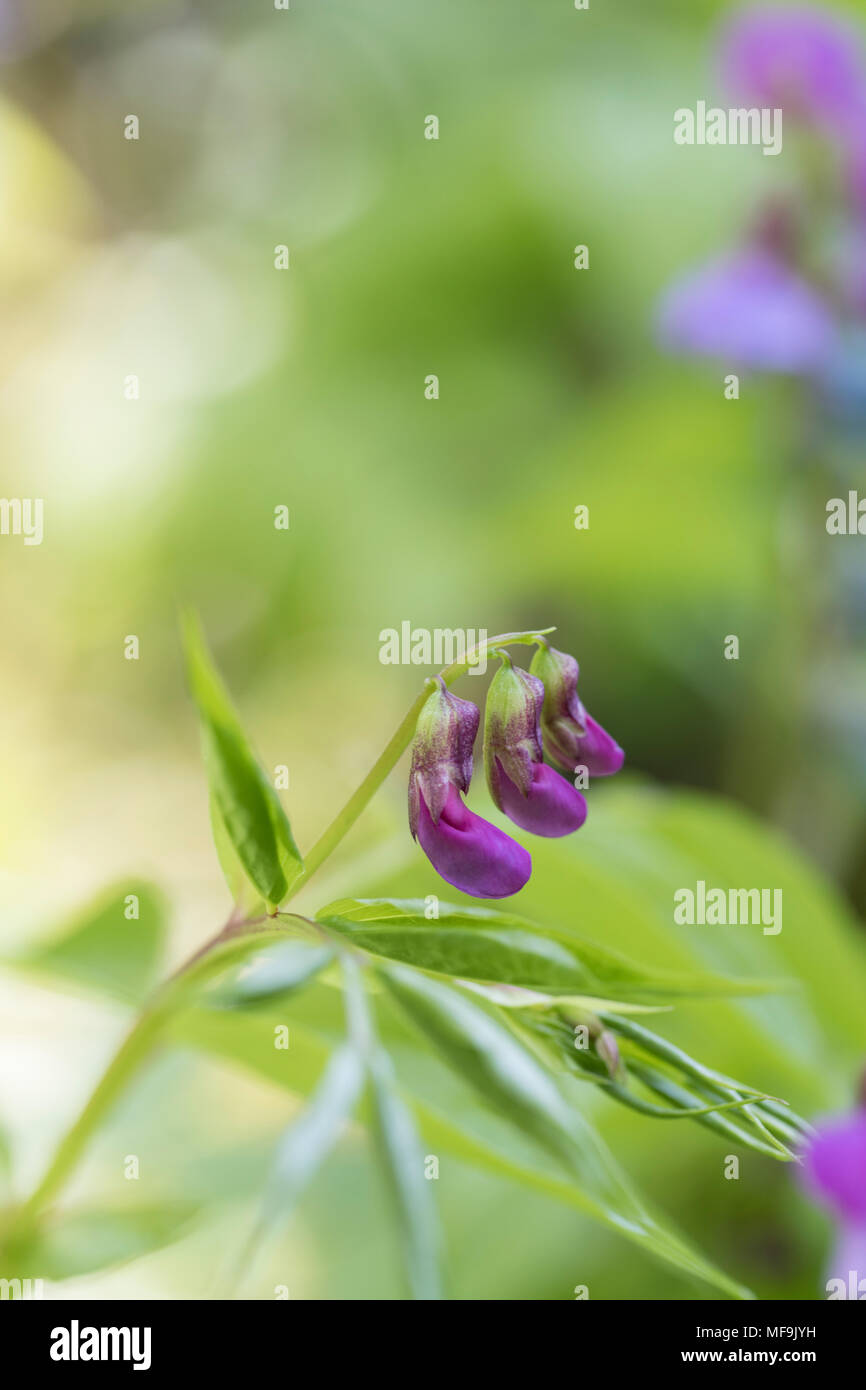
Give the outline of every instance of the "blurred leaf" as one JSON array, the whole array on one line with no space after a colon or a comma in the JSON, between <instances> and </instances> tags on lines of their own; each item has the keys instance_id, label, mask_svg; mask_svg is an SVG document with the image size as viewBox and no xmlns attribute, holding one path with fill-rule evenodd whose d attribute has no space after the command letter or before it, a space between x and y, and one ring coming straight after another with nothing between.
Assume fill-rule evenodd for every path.
<instances>
[{"instance_id":1,"label":"blurred leaf","mask_svg":"<svg viewBox=\"0 0 866 1390\"><path fill-rule=\"evenodd\" d=\"M211 661L197 620L188 613L182 622L189 681L200 717L205 761L215 813L250 883L269 906L278 906L304 867L279 797L253 755L225 689ZM217 851L226 870L226 846L217 833ZM230 865L226 871L229 888L238 891Z\"/></svg>"},{"instance_id":2,"label":"blurred leaf","mask_svg":"<svg viewBox=\"0 0 866 1390\"><path fill-rule=\"evenodd\" d=\"M337 1142L341 1132L356 1106L363 1090L364 1070L362 1060L353 1047L344 1045L332 1054L315 1091L300 1114L284 1132L278 1144L273 1165L262 1200L260 1213L242 1251L235 1270L234 1283L249 1275L262 1248L268 1239L272 1238L298 1201L304 1190Z\"/></svg>"},{"instance_id":3,"label":"blurred leaf","mask_svg":"<svg viewBox=\"0 0 866 1390\"><path fill-rule=\"evenodd\" d=\"M9 963L18 967L61 978L102 991L128 1002L140 1000L155 982L162 953L166 926L163 899L153 886L142 882L132 881L111 888L83 910L55 937L15 956ZM138 918L128 918L125 914L131 897L138 899Z\"/></svg>"},{"instance_id":4,"label":"blurred leaf","mask_svg":"<svg viewBox=\"0 0 866 1390\"><path fill-rule=\"evenodd\" d=\"M408 1098L426 1144L432 1151L443 1150L483 1171L529 1189L595 1218L646 1247L651 1255L661 1253L643 1233L645 1224L672 1248L671 1263L736 1298L750 1297L749 1291L731 1281L679 1239L661 1231L649 1213L635 1226L607 1216L588 1195L584 1186L573 1178L556 1176L521 1156L516 1158L502 1141L480 1136L411 1093ZM273 1047L273 1028L281 1021L274 1017L200 1009L189 1009L171 1025L172 1037L228 1061L235 1061L288 1092L307 1095L313 1088L333 1044L308 1027L292 1022L289 1051L279 1052ZM601 1143L585 1122L580 1131L590 1135L592 1145ZM504 1129L502 1139L507 1140L510 1131ZM366 1114L362 1103L360 1118Z\"/></svg>"},{"instance_id":5,"label":"blurred leaf","mask_svg":"<svg viewBox=\"0 0 866 1390\"><path fill-rule=\"evenodd\" d=\"M334 952L328 947L319 947L296 940L269 948L263 947L252 959L245 961L235 975L219 984L211 997L213 1001L224 1006L239 1006L273 1000L275 996L287 995L301 988L311 980L333 960Z\"/></svg>"},{"instance_id":6,"label":"blurred leaf","mask_svg":"<svg viewBox=\"0 0 866 1390\"><path fill-rule=\"evenodd\" d=\"M438 1300L443 1297L440 1267L440 1237L438 1219L431 1186L424 1172L424 1157L412 1115L400 1096L395 1083L393 1063L376 1036L364 983L356 962L343 952L342 971L352 1045L363 1059L371 1082L373 1126L384 1171L399 1221L405 1266L412 1297L417 1300Z\"/></svg>"},{"instance_id":7,"label":"blurred leaf","mask_svg":"<svg viewBox=\"0 0 866 1390\"><path fill-rule=\"evenodd\" d=\"M346 899L328 905L317 913L316 918L368 953L444 975L559 993L577 993L617 997L626 1001L759 994L778 987L768 983L730 980L707 974L673 974L638 966L613 952L575 937L540 928L512 914L489 909L439 903L439 917L433 921L426 919L424 900Z\"/></svg>"},{"instance_id":8,"label":"blurred leaf","mask_svg":"<svg viewBox=\"0 0 866 1390\"><path fill-rule=\"evenodd\" d=\"M185 1234L198 1209L191 1203L175 1202L139 1207L69 1211L47 1219L44 1225L30 1235L3 1246L4 1275L21 1277L22 1271L43 1279L59 1281L133 1260L173 1242Z\"/></svg>"},{"instance_id":9,"label":"blurred leaf","mask_svg":"<svg viewBox=\"0 0 866 1390\"><path fill-rule=\"evenodd\" d=\"M487 1103L558 1159L571 1174L584 1197L586 1209L653 1254L737 1297L749 1297L748 1292L725 1276L655 1218L639 1200L591 1125L569 1104L550 1073L502 1023L459 991L401 966L382 969L382 978L412 1019L463 1078L469 1081Z\"/></svg>"},{"instance_id":10,"label":"blurred leaf","mask_svg":"<svg viewBox=\"0 0 866 1390\"><path fill-rule=\"evenodd\" d=\"M439 1230L431 1183L425 1176L423 1151L411 1112L404 1103L395 1085L390 1059L380 1049L370 1065L373 1093L376 1135L383 1157L383 1166L392 1191L399 1218L407 1272L413 1298L417 1300L437 1300L443 1297L439 1264Z\"/></svg>"},{"instance_id":11,"label":"blurred leaf","mask_svg":"<svg viewBox=\"0 0 866 1390\"><path fill-rule=\"evenodd\" d=\"M343 1046L331 1056L317 1089L299 1117L288 1127L278 1145L272 1172L263 1199L262 1225L268 1227L285 1218L316 1171L336 1143L345 1124L350 1117L361 1095L364 1078L362 1061L351 1046Z\"/></svg>"}]
</instances>

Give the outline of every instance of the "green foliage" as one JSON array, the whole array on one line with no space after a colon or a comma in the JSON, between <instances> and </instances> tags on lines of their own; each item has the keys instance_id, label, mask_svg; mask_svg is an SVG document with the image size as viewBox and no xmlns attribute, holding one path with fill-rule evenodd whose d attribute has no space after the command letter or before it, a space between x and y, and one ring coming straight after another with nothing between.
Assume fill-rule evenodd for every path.
<instances>
[{"instance_id":1,"label":"green foliage","mask_svg":"<svg viewBox=\"0 0 866 1390\"><path fill-rule=\"evenodd\" d=\"M106 993L126 1002L141 1000L156 981L165 943L166 917L162 896L152 885L133 880L106 890L57 933L19 953L9 963L45 976Z\"/></svg>"},{"instance_id":2,"label":"green foliage","mask_svg":"<svg viewBox=\"0 0 866 1390\"><path fill-rule=\"evenodd\" d=\"M759 994L776 987L758 982L730 980L706 974L678 974L637 966L615 953L576 936L540 928L511 913L439 902L435 919L429 919L424 900L345 899L320 909L315 918L365 952L440 974L511 985L552 994L576 994L635 1002L667 1002L674 999Z\"/></svg>"},{"instance_id":3,"label":"green foliage","mask_svg":"<svg viewBox=\"0 0 866 1390\"><path fill-rule=\"evenodd\" d=\"M28 1271L45 1280L60 1281L135 1260L181 1238L187 1233L197 1213L196 1204L178 1201L150 1205L70 1210L50 1217L31 1232L5 1242L0 1250L2 1261L0 1277L20 1277Z\"/></svg>"},{"instance_id":4,"label":"green foliage","mask_svg":"<svg viewBox=\"0 0 866 1390\"><path fill-rule=\"evenodd\" d=\"M189 682L201 721L203 751L212 800L212 817L218 854L231 891L237 897L240 887L232 856L232 852L251 885L269 907L278 906L303 870L303 863L279 797L255 759L223 685L209 657L199 625L192 615L184 616L184 638Z\"/></svg>"}]
</instances>

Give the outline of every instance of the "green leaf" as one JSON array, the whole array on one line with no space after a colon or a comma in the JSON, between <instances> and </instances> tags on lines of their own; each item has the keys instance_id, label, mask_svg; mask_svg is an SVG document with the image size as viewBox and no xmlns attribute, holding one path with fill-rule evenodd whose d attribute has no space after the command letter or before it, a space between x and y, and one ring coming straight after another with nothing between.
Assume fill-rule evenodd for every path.
<instances>
[{"instance_id":1,"label":"green leaf","mask_svg":"<svg viewBox=\"0 0 866 1390\"><path fill-rule=\"evenodd\" d=\"M187 613L182 624L189 680L201 721L203 748L215 817L250 884L269 906L278 906L303 870L303 863L279 797L253 755L225 689L211 661L197 620ZM236 893L238 888L223 838L217 829L214 840L231 890Z\"/></svg>"},{"instance_id":2,"label":"green leaf","mask_svg":"<svg viewBox=\"0 0 866 1390\"><path fill-rule=\"evenodd\" d=\"M376 1037L368 1000L361 974L354 960L343 953L342 970L351 1040L358 1054L363 1057L371 1081L373 1125L384 1172L398 1217L405 1266L412 1297L417 1300L440 1300L443 1296L440 1269L440 1238L438 1220L430 1182L425 1178L423 1152L411 1113L398 1092L391 1059Z\"/></svg>"},{"instance_id":3,"label":"green leaf","mask_svg":"<svg viewBox=\"0 0 866 1390\"><path fill-rule=\"evenodd\" d=\"M645 968L593 943L541 928L511 914L484 908L455 906L439 902L439 918L428 921L423 900L373 899L345 899L330 904L316 914L317 919L369 954L454 978L517 986L553 994L580 994L619 999L629 1002L763 993L777 986L759 982L731 980L708 974L681 975Z\"/></svg>"},{"instance_id":4,"label":"green leaf","mask_svg":"<svg viewBox=\"0 0 866 1390\"><path fill-rule=\"evenodd\" d=\"M299 1117L288 1127L278 1145L272 1172L264 1195L262 1221L268 1227L286 1217L317 1170L336 1143L362 1092L364 1077L362 1061L353 1048L344 1045L332 1055L314 1095Z\"/></svg>"},{"instance_id":5,"label":"green leaf","mask_svg":"<svg viewBox=\"0 0 866 1390\"><path fill-rule=\"evenodd\" d=\"M398 1214L407 1273L413 1298L417 1300L437 1300L443 1297L439 1261L439 1225L430 1183L424 1175L424 1156L412 1114L403 1101L395 1084L390 1059L380 1049L370 1065L374 1106L375 1128L384 1168Z\"/></svg>"},{"instance_id":6,"label":"green leaf","mask_svg":"<svg viewBox=\"0 0 866 1390\"><path fill-rule=\"evenodd\" d=\"M186 1233L197 1211L193 1203L175 1202L148 1206L69 1211L50 1217L34 1231L4 1245L2 1274L7 1277L20 1276L22 1271L44 1279L59 1281L133 1260L173 1242Z\"/></svg>"},{"instance_id":7,"label":"green leaf","mask_svg":"<svg viewBox=\"0 0 866 1390\"><path fill-rule=\"evenodd\" d=\"M460 1075L474 1087L484 1100L521 1131L531 1136L564 1166L580 1191L587 1210L655 1255L737 1297L749 1297L748 1292L725 1276L659 1221L637 1196L596 1132L576 1109L571 1107L551 1074L502 1022L457 990L402 966L383 968L380 976L411 1018Z\"/></svg>"},{"instance_id":8,"label":"green leaf","mask_svg":"<svg viewBox=\"0 0 866 1390\"><path fill-rule=\"evenodd\" d=\"M162 897L153 886L133 880L109 889L82 911L56 935L16 955L8 962L19 968L59 978L105 992L126 1002L139 1001L156 981L165 937L165 911ZM137 918L126 915L137 910Z\"/></svg>"},{"instance_id":9,"label":"green leaf","mask_svg":"<svg viewBox=\"0 0 866 1390\"><path fill-rule=\"evenodd\" d=\"M333 950L299 941L290 941L258 952L227 980L220 982L210 997L214 1002L227 1007L238 1007L272 1001L275 996L283 996L301 989L326 967L334 958Z\"/></svg>"},{"instance_id":10,"label":"green leaf","mask_svg":"<svg viewBox=\"0 0 866 1390\"><path fill-rule=\"evenodd\" d=\"M350 1117L362 1094L365 1074L362 1060L354 1048L344 1045L331 1055L316 1090L298 1118L287 1128L279 1142L257 1220L243 1248L231 1282L236 1287L242 1278L248 1277L265 1243L272 1238L293 1209L305 1189L336 1143L345 1124Z\"/></svg>"},{"instance_id":11,"label":"green leaf","mask_svg":"<svg viewBox=\"0 0 866 1390\"><path fill-rule=\"evenodd\" d=\"M309 1094L331 1049L328 1041L306 1026L292 1023L290 1050L279 1054L272 1045L273 1027L282 1021L275 1016L253 1015L200 1008L187 1010L169 1026L173 1039L242 1066L291 1094ZM500 1179L516 1183L622 1231L621 1223L608 1217L570 1173L559 1176L503 1150L502 1144L476 1134L401 1087L401 1093L407 1098L429 1151L444 1151ZM649 1250L735 1298L751 1298L750 1291L725 1276L715 1266L669 1232L663 1233L674 1254L656 1251L638 1230L623 1232Z\"/></svg>"}]
</instances>

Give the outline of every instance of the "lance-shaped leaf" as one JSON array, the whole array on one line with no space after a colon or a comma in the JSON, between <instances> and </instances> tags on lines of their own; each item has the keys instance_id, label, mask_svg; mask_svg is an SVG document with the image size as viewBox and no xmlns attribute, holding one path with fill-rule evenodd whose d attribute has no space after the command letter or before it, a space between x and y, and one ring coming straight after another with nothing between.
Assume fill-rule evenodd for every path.
<instances>
[{"instance_id":1,"label":"lance-shaped leaf","mask_svg":"<svg viewBox=\"0 0 866 1390\"><path fill-rule=\"evenodd\" d=\"M576 994L598 996L630 1002L758 994L777 987L772 984L733 980L708 974L675 974L640 966L596 944L535 925L509 913L483 908L439 903L437 918L428 919L424 900L372 899L343 899L319 910L316 918L370 954L454 978L518 986L554 994Z\"/></svg>"},{"instance_id":2,"label":"lance-shaped leaf","mask_svg":"<svg viewBox=\"0 0 866 1390\"><path fill-rule=\"evenodd\" d=\"M235 1286L242 1277L248 1276L266 1241L274 1236L294 1207L308 1184L337 1142L362 1093L365 1073L361 1057L353 1047L345 1045L331 1055L317 1088L301 1114L285 1131L278 1145L272 1170L264 1193L259 1216L245 1244L231 1280Z\"/></svg>"},{"instance_id":3,"label":"lance-shaped leaf","mask_svg":"<svg viewBox=\"0 0 866 1390\"><path fill-rule=\"evenodd\" d=\"M183 621L184 642L190 686L200 715L204 758L210 786L217 849L230 889L237 895L238 888L232 864L232 853L257 894L271 907L279 905L303 870L303 863L279 797L254 757L227 693L211 661L197 620L187 613Z\"/></svg>"},{"instance_id":4,"label":"lance-shaped leaf","mask_svg":"<svg viewBox=\"0 0 866 1390\"><path fill-rule=\"evenodd\" d=\"M417 1300L437 1300L443 1297L439 1264L439 1230L431 1184L424 1175L424 1157L414 1120L395 1085L390 1060L380 1049L371 1062L370 1070L374 1105L375 1129L385 1171L397 1210L407 1275L413 1298Z\"/></svg>"},{"instance_id":5,"label":"lance-shaped leaf","mask_svg":"<svg viewBox=\"0 0 866 1390\"><path fill-rule=\"evenodd\" d=\"M346 955L342 963L351 1038L358 1054L363 1057L371 1085L373 1129L384 1172L397 1214L406 1271L412 1297L417 1300L438 1300L443 1297L440 1267L440 1231L431 1185L425 1177L423 1153L413 1117L398 1091L391 1059L377 1038L361 973L352 959Z\"/></svg>"},{"instance_id":6,"label":"lance-shaped leaf","mask_svg":"<svg viewBox=\"0 0 866 1390\"><path fill-rule=\"evenodd\" d=\"M189 1009L176 1019L170 1030L174 1040L242 1065L256 1075L293 1094L312 1093L329 1049L327 1041L302 1026L292 1025L291 1067L287 1070L284 1058L268 1045L278 1016L253 1016L226 1010ZM429 1152L445 1151L480 1170L518 1184L619 1229L587 1195L585 1187L571 1172L552 1173L541 1152L536 1165L517 1155L505 1146L454 1122L417 1095L402 1087ZM656 1251L660 1258L669 1259L693 1278L700 1279L733 1298L751 1298L749 1291L729 1278L700 1253L671 1236L673 1254ZM369 1117L362 1102L359 1112L361 1118ZM515 1130L518 1150L525 1149Z\"/></svg>"},{"instance_id":7,"label":"lance-shaped leaf","mask_svg":"<svg viewBox=\"0 0 866 1390\"><path fill-rule=\"evenodd\" d=\"M555 1157L573 1179L587 1210L653 1255L716 1285L735 1298L751 1296L710 1264L664 1224L641 1201L594 1129L566 1098L553 1075L497 1017L456 989L402 966L386 966L379 974L407 1013L462 1078L476 1089L488 1105Z\"/></svg>"}]
</instances>

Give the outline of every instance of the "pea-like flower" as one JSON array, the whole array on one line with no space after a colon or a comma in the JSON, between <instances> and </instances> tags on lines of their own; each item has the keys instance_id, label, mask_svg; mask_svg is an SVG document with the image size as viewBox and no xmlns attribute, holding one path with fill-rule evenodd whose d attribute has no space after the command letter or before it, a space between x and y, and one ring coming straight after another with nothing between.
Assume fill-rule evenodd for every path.
<instances>
[{"instance_id":1,"label":"pea-like flower","mask_svg":"<svg viewBox=\"0 0 866 1390\"><path fill-rule=\"evenodd\" d=\"M577 694L578 663L572 656L558 651L541 639L529 669L543 684L544 698L541 716L541 727L545 752L552 763L571 773L582 765L591 777L615 774L622 767L625 755L621 747L588 713Z\"/></svg>"},{"instance_id":2,"label":"pea-like flower","mask_svg":"<svg viewBox=\"0 0 866 1390\"><path fill-rule=\"evenodd\" d=\"M473 768L473 745L481 718L477 706L450 693L440 676L419 715L413 747L409 786L409 820L412 833L439 874L456 888L475 897L498 898L513 895L525 885L531 873L531 858L528 852L503 832L468 809L460 796L469 789Z\"/></svg>"},{"instance_id":3,"label":"pea-like flower","mask_svg":"<svg viewBox=\"0 0 866 1390\"><path fill-rule=\"evenodd\" d=\"M848 1285L851 1272L855 1274L854 1287L866 1277L866 1104L852 1114L834 1118L821 1124L802 1156L803 1162L802 1174L804 1186L811 1196L830 1209L838 1224L838 1242L832 1255L829 1276Z\"/></svg>"},{"instance_id":4,"label":"pea-like flower","mask_svg":"<svg viewBox=\"0 0 866 1390\"><path fill-rule=\"evenodd\" d=\"M540 718L545 698L544 685L536 676L513 666L507 654L499 653L503 662L489 689L485 717L484 750L485 768L489 790L496 806L523 829L545 837L558 837L575 831L584 823L587 811L585 799L565 778L544 762Z\"/></svg>"}]
</instances>

